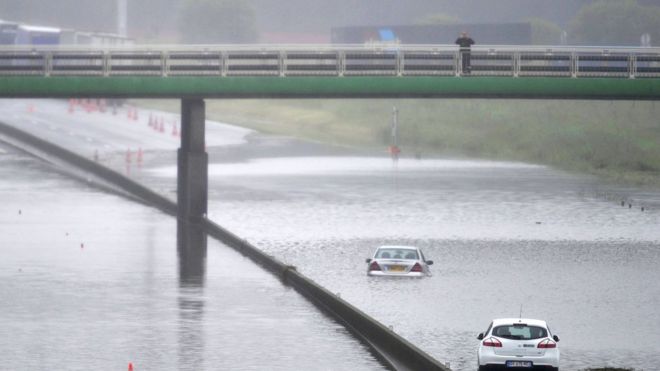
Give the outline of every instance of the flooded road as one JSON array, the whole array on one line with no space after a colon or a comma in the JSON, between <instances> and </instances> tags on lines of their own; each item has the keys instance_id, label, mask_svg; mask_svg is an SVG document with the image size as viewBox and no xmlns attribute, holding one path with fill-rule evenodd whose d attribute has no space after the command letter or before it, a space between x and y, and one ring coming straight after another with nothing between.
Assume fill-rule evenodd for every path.
<instances>
[{"instance_id":1,"label":"flooded road","mask_svg":"<svg viewBox=\"0 0 660 371\"><path fill-rule=\"evenodd\" d=\"M205 279L201 282L178 273L176 220L158 211L71 179L38 160L0 143L0 324L1 370L126 370L130 361L137 370L331 370L382 370L380 363L341 326L322 314L299 294L247 259L213 239L209 239Z\"/></svg>"},{"instance_id":2,"label":"flooded road","mask_svg":"<svg viewBox=\"0 0 660 371\"><path fill-rule=\"evenodd\" d=\"M210 209L211 218L285 261L371 315L440 360L450 362L454 370L475 370L477 334L485 330L492 318L519 316L522 304L523 316L544 319L561 338L562 368L571 370L606 365L652 370L660 360L656 345L660 339L656 329L660 324L660 270L656 269L660 258L660 192L604 184L591 177L574 175L530 164L450 159L402 159L395 165L385 156L328 156L323 147L304 156L294 153L295 141L252 138L270 157L254 155L227 163L221 153L213 154L209 176L212 193ZM379 244L410 244L420 246L433 261L432 277L419 280L367 278L365 260ZM156 177L172 179L174 168L165 167L148 171Z\"/></svg>"},{"instance_id":3,"label":"flooded road","mask_svg":"<svg viewBox=\"0 0 660 371\"><path fill-rule=\"evenodd\" d=\"M209 144L209 218L289 264L372 316L455 370L475 370L478 333L484 331L493 318L519 316L521 306L524 317L545 319L561 340L562 370L609 366L655 369L660 360L658 328L660 324L660 270L660 191L610 185L598 180L528 164L459 159L401 159L395 166L387 156L246 133L246 138L219 146ZM282 329L294 322L301 328L310 328L312 341L337 337L327 332L343 332L327 321L294 292L287 291L255 267L236 272L226 260L227 250L213 248L210 240L207 284L203 288L203 320L191 326L204 333L203 341L193 335L191 341L203 347L204 361L210 370L219 358L215 344L226 345L229 340L216 333L226 325L242 323L243 318L259 318L260 310L282 314ZM138 293L120 283L131 265L145 266L147 251L159 251L149 239L171 238L164 243L167 275L176 270L174 222L150 210L136 235L142 248L132 249L120 240L108 239L122 265L114 275L117 288L103 298L123 304L143 296L143 307L153 307L155 325L140 339L160 343L150 331L171 328L170 317L179 318L182 306L158 306L167 290L144 285ZM433 277L409 280L367 278L365 260L379 244L415 244L433 261ZM147 155L140 169L132 168L131 176L173 198L175 193L175 164L177 141L170 138ZM257 339L275 347L281 358L297 357L307 361L309 348L343 357L346 348L360 348L343 336L334 344L284 350L281 344L272 344L258 332L278 328L279 319L256 324L245 332L244 340ZM220 323L217 306L228 295L254 310L237 319ZM121 170L125 147L118 137L114 149L102 161ZM174 275L164 280L173 299L186 294ZM250 291L233 294L228 287L233 278L249 284ZM228 138L207 123L209 143ZM293 319L279 300L301 304ZM319 360L293 369L324 369L330 365ZM72 304L59 314L69 319L83 311ZM130 140L149 141L141 126ZM374 368L368 357L362 364L337 369ZM85 131L107 123L96 117ZM181 354L173 340L163 348ZM118 269L114 266L90 268L92 272ZM76 271L67 267L60 269L65 278ZM127 319L126 332L139 327ZM1 266L22 278L3 260ZM16 205L12 205L10 218L15 218ZM88 339L77 333L76 343ZM263 288L274 295L258 295ZM2 292L3 297L21 289Z\"/></svg>"}]
</instances>

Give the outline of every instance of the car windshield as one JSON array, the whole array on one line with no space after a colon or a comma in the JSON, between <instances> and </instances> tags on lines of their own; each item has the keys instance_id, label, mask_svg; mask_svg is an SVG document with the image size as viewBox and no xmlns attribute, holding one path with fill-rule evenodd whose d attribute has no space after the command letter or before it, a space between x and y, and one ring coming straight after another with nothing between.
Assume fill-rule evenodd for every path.
<instances>
[{"instance_id":1,"label":"car windshield","mask_svg":"<svg viewBox=\"0 0 660 371\"><path fill-rule=\"evenodd\" d=\"M545 328L536 326L529 326L525 324L514 324L510 325L497 326L493 330L491 335L503 338L517 340L530 340L542 338L547 337L547 331Z\"/></svg>"},{"instance_id":2,"label":"car windshield","mask_svg":"<svg viewBox=\"0 0 660 371\"><path fill-rule=\"evenodd\" d=\"M418 255L416 250L407 249L387 248L382 248L377 251L376 258L379 259L401 259L418 260Z\"/></svg>"}]
</instances>

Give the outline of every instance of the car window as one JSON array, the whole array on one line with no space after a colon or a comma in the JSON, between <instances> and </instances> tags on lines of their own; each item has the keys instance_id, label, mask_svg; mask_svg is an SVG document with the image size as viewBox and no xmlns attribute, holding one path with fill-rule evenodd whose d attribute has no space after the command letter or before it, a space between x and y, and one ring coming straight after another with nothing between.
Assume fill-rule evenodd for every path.
<instances>
[{"instance_id":1,"label":"car window","mask_svg":"<svg viewBox=\"0 0 660 371\"><path fill-rule=\"evenodd\" d=\"M508 325L498 326L493 329L493 335L499 337L516 340L531 340L536 339L543 338L547 337L547 330L541 327L515 324L513 325Z\"/></svg>"},{"instance_id":2,"label":"car window","mask_svg":"<svg viewBox=\"0 0 660 371\"><path fill-rule=\"evenodd\" d=\"M376 255L376 258L384 259L388 259L393 257L395 255L396 251L393 249L379 249Z\"/></svg>"},{"instance_id":3,"label":"car window","mask_svg":"<svg viewBox=\"0 0 660 371\"><path fill-rule=\"evenodd\" d=\"M417 260L418 256L417 251L413 250L404 249L388 248L379 249L376 255L376 259L412 259Z\"/></svg>"},{"instance_id":4,"label":"car window","mask_svg":"<svg viewBox=\"0 0 660 371\"><path fill-rule=\"evenodd\" d=\"M403 257L404 259L413 260L418 260L418 255L416 251L404 251Z\"/></svg>"}]
</instances>

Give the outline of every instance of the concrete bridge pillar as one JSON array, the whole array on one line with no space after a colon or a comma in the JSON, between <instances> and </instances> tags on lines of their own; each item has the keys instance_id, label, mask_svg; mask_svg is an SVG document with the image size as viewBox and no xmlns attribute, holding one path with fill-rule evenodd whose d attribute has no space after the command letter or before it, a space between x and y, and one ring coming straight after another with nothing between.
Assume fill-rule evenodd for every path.
<instances>
[{"instance_id":1,"label":"concrete bridge pillar","mask_svg":"<svg viewBox=\"0 0 660 371\"><path fill-rule=\"evenodd\" d=\"M205 148L205 103L203 99L183 99L181 106L181 146L178 151L178 172L177 181L178 217L179 223L194 224L200 223L207 213L208 183L208 155Z\"/></svg>"}]
</instances>

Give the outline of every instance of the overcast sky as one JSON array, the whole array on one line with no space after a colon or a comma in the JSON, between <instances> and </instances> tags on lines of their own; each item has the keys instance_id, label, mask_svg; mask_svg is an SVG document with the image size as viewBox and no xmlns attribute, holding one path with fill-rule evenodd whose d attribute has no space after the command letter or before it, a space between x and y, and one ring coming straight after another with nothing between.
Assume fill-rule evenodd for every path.
<instances>
[{"instance_id":1,"label":"overcast sky","mask_svg":"<svg viewBox=\"0 0 660 371\"><path fill-rule=\"evenodd\" d=\"M259 30L265 32L329 32L330 28L338 26L375 25L391 25L408 24L425 15L433 13L443 13L455 16L466 22L505 22L518 21L527 16L542 16L560 24L566 23L582 4L590 0L360 0L250 0L255 6ZM116 31L115 2L110 0L1 0L0 5L0 18L35 23L45 23L53 26L79 28L95 28L100 31ZM130 28L136 30L154 28L162 30L175 26L179 7L182 0L128 0Z\"/></svg>"},{"instance_id":2,"label":"overcast sky","mask_svg":"<svg viewBox=\"0 0 660 371\"><path fill-rule=\"evenodd\" d=\"M541 17L553 22L564 28L583 5L591 3L596 0L332 0L242 0L253 4L256 11L257 32L261 34L272 33L300 33L320 35L329 35L331 27L375 25L410 25L426 15L441 13L455 17L465 23L486 23L519 22L528 17ZM117 0L0 0L0 19L14 20L22 22L91 31L117 32L116 8ZM129 5L129 36L140 38L173 40L177 38L178 20L182 2L191 0L127 0ZM641 4L658 4L659 0L637 0Z\"/></svg>"}]
</instances>

